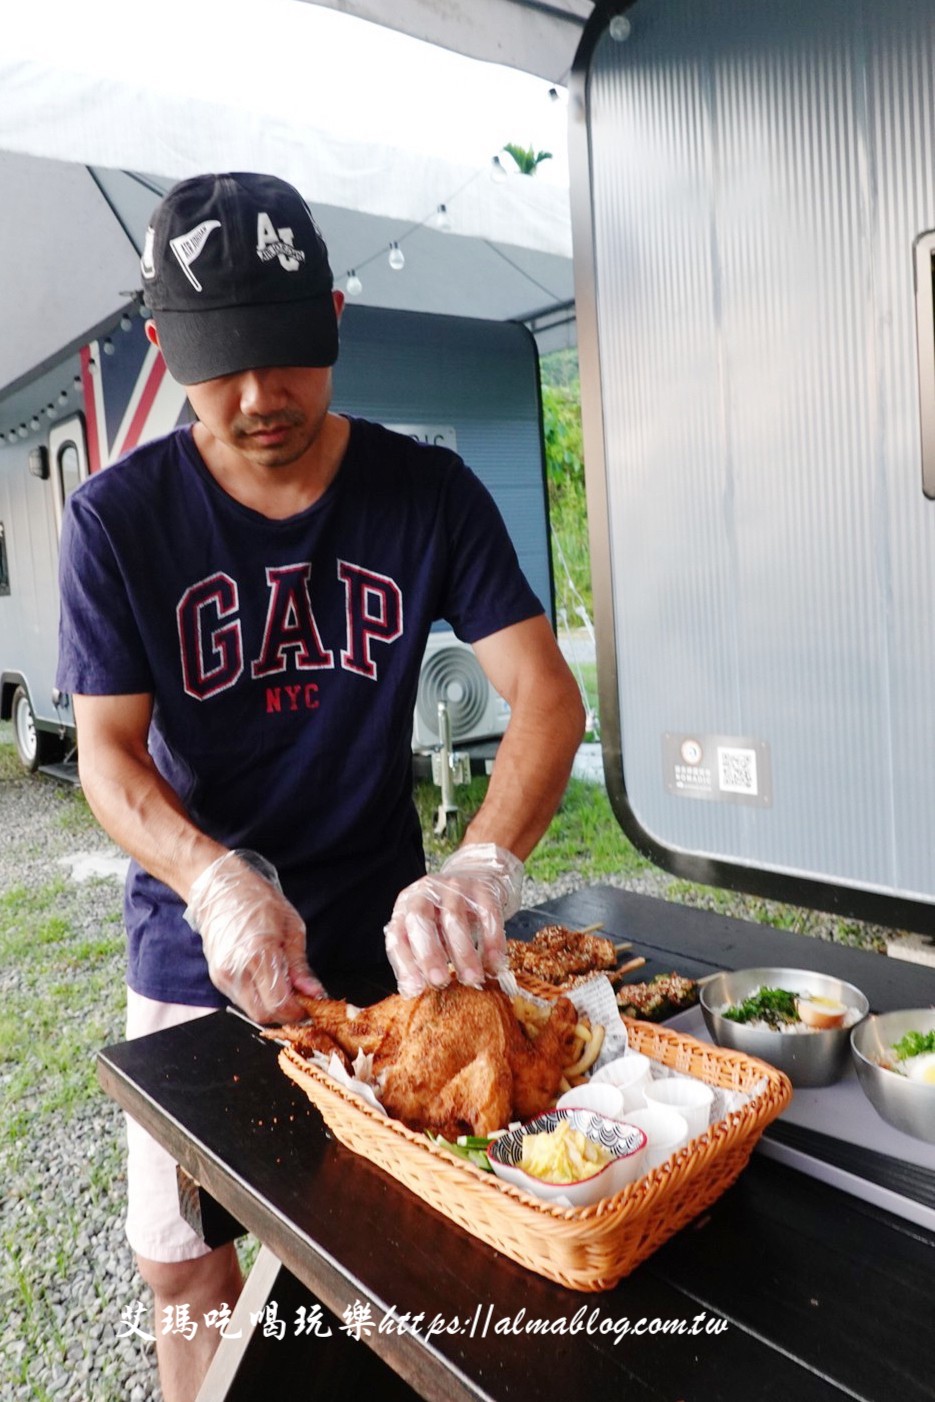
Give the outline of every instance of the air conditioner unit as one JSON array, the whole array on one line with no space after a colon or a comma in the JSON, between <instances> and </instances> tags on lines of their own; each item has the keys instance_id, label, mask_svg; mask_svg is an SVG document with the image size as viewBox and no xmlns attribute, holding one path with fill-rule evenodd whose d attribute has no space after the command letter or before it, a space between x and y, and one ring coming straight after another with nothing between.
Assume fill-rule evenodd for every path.
<instances>
[{"instance_id":1,"label":"air conditioner unit","mask_svg":"<svg viewBox=\"0 0 935 1402\"><path fill-rule=\"evenodd\" d=\"M449 629L430 633L421 668L414 719L412 747L417 751L430 750L439 744L438 703L444 701L447 705L453 744L464 744L502 736L509 719L509 706L491 685L471 648L457 639Z\"/></svg>"}]
</instances>

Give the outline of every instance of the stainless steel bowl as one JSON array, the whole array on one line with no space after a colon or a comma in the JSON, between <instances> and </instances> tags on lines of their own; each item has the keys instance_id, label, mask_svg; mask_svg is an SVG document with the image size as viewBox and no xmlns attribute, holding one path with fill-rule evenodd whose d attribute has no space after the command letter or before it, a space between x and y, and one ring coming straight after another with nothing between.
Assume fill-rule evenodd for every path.
<instances>
[{"instance_id":1,"label":"stainless steel bowl","mask_svg":"<svg viewBox=\"0 0 935 1402\"><path fill-rule=\"evenodd\" d=\"M855 1024L835 1029L789 1033L753 1027L725 1018L720 1010L740 1003L761 987L782 988L794 993L833 998L858 1011L861 1019L867 1016L869 1005L865 995L853 985L826 974L790 968L759 968L723 972L710 979L701 989L700 1002L707 1029L716 1043L762 1060L785 1073L796 1087L827 1085L839 1078L847 1065L851 1032Z\"/></svg>"},{"instance_id":2,"label":"stainless steel bowl","mask_svg":"<svg viewBox=\"0 0 935 1402\"><path fill-rule=\"evenodd\" d=\"M879 1115L896 1129L929 1143L935 1143L935 1086L917 1082L879 1065L877 1059L891 1057L891 1047L907 1032L913 1030L926 1033L935 1029L935 1008L896 1011L872 1016L852 1030L851 1050L859 1081L865 1093Z\"/></svg>"}]
</instances>

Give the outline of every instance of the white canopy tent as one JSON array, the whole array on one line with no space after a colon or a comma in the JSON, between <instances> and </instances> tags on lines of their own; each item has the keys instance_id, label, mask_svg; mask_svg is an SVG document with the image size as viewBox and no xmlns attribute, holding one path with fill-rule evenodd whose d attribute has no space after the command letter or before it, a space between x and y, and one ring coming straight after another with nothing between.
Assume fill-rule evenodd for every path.
<instances>
[{"instance_id":1,"label":"white canopy tent","mask_svg":"<svg viewBox=\"0 0 935 1402\"><path fill-rule=\"evenodd\" d=\"M567 343L574 304L563 95L548 79L569 68L587 4L539 5L520 0L487 0L476 6L398 1L339 6L287 0L167 0L148 14L149 33L128 34L128 7L120 0L87 0L80 8L54 0L34 0L27 12L5 17L0 64L0 301L6 333L0 342L0 388L13 384L117 310L139 284L137 258L148 216L162 189L177 179L207 169L265 169L277 172L301 188L322 226L339 284L356 271L365 304L530 322L553 330L543 345ZM553 153L534 173L492 180L492 159L508 140ZM452 52L460 46L517 63L525 26L538 76ZM392 270L386 255L396 241L406 258L403 271ZM449 232L435 227L439 204L452 222Z\"/></svg>"}]
</instances>

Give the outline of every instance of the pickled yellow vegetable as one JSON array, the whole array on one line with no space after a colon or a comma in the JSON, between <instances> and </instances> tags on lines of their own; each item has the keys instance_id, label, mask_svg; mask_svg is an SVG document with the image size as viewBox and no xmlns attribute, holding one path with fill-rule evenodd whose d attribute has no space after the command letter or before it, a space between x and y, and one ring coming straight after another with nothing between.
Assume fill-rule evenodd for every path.
<instances>
[{"instance_id":1,"label":"pickled yellow vegetable","mask_svg":"<svg viewBox=\"0 0 935 1402\"><path fill-rule=\"evenodd\" d=\"M524 1135L523 1151L519 1166L530 1175L549 1182L572 1183L583 1181L598 1172L611 1161L612 1155L601 1145L587 1138L581 1131L571 1127L567 1120L562 1120L554 1131Z\"/></svg>"}]
</instances>

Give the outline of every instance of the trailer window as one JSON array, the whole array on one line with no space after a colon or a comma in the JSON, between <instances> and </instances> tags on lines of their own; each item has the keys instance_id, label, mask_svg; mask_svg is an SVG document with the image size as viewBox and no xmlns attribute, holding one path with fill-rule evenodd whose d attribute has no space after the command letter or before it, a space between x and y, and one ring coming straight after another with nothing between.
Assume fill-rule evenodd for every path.
<instances>
[{"instance_id":1,"label":"trailer window","mask_svg":"<svg viewBox=\"0 0 935 1402\"><path fill-rule=\"evenodd\" d=\"M10 586L7 551L6 546L4 525L0 521L0 595L8 595L10 592Z\"/></svg>"},{"instance_id":2,"label":"trailer window","mask_svg":"<svg viewBox=\"0 0 935 1402\"><path fill-rule=\"evenodd\" d=\"M68 441L61 447L57 455L57 466L61 499L63 504L77 487L81 481L79 453L75 444Z\"/></svg>"}]
</instances>

